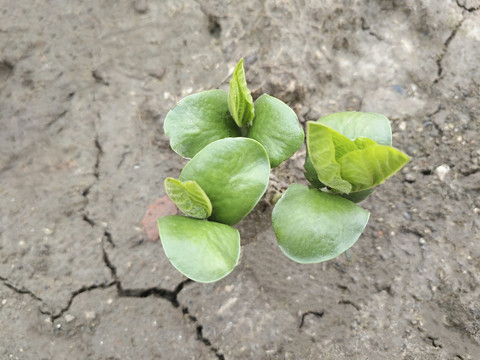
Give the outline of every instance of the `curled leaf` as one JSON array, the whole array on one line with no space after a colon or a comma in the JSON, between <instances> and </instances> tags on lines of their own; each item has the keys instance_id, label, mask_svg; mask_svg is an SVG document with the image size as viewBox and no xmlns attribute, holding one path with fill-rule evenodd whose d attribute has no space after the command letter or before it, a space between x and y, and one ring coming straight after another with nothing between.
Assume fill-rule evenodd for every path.
<instances>
[{"instance_id":1,"label":"curled leaf","mask_svg":"<svg viewBox=\"0 0 480 360\"><path fill-rule=\"evenodd\" d=\"M309 159L306 160L305 166L307 171L306 175L314 186L313 173L316 172L320 182L331 188L333 192L346 194L368 190L382 183L405 165L410 159L406 154L390 146L376 144L374 140L363 137L357 138L353 141L321 123L309 122L307 126L307 146ZM365 192L351 198L356 201L370 194Z\"/></svg>"},{"instance_id":2,"label":"curled leaf","mask_svg":"<svg viewBox=\"0 0 480 360\"><path fill-rule=\"evenodd\" d=\"M341 168L341 177L352 184L352 191L356 192L370 189L382 183L403 167L410 159L408 156L399 150L389 146L375 144L364 148L356 150L344 155L339 161Z\"/></svg>"},{"instance_id":3,"label":"curled leaf","mask_svg":"<svg viewBox=\"0 0 480 360\"><path fill-rule=\"evenodd\" d=\"M252 97L247 85L243 64L243 59L241 59L234 70L233 76L230 82L230 89L228 95L228 107L231 115L239 127L243 127L251 124L255 115L253 101Z\"/></svg>"},{"instance_id":4,"label":"curled leaf","mask_svg":"<svg viewBox=\"0 0 480 360\"><path fill-rule=\"evenodd\" d=\"M350 183L342 178L341 173L341 167L337 160L346 153L357 149L354 142L339 133L334 131L323 124L312 122L307 122L307 148L311 161L320 181L327 186L342 193L349 193L352 187Z\"/></svg>"},{"instance_id":5,"label":"curled leaf","mask_svg":"<svg viewBox=\"0 0 480 360\"><path fill-rule=\"evenodd\" d=\"M327 186L320 181L311 161L308 151L306 154L304 166L305 170L304 176L309 182L312 187L318 189L323 189ZM369 197L374 191L373 189L370 189L362 191L339 194L342 197L355 203L359 203Z\"/></svg>"},{"instance_id":6,"label":"curled leaf","mask_svg":"<svg viewBox=\"0 0 480 360\"><path fill-rule=\"evenodd\" d=\"M194 181L188 181L182 182L179 180L167 177L164 183L166 192L169 197L183 213L194 218L203 219L208 218L212 212L212 206L208 197L200 186Z\"/></svg>"}]
</instances>

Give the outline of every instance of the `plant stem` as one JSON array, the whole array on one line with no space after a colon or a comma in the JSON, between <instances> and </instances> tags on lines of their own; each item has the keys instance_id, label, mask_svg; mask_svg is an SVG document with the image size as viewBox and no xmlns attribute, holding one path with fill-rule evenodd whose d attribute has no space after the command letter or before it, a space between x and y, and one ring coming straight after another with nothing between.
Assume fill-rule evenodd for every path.
<instances>
[{"instance_id":1,"label":"plant stem","mask_svg":"<svg viewBox=\"0 0 480 360\"><path fill-rule=\"evenodd\" d=\"M246 126L240 127L241 135L243 137L249 137L247 136L248 134L249 127L247 124Z\"/></svg>"}]
</instances>

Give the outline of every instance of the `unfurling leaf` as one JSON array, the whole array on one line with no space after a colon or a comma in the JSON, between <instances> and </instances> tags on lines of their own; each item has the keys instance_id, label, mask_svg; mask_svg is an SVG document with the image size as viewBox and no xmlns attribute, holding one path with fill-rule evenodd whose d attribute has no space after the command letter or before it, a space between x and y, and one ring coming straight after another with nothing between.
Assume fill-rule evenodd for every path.
<instances>
[{"instance_id":1,"label":"unfurling leaf","mask_svg":"<svg viewBox=\"0 0 480 360\"><path fill-rule=\"evenodd\" d=\"M390 146L376 144L374 140L363 137L358 137L353 141L325 125L315 122L308 122L307 127L307 142L308 158L305 164L309 181L315 186L319 185L312 179L315 171L319 181L336 193L348 194L368 190L382 183L405 165L410 159L406 154ZM355 196L351 199L355 201L369 195L366 191L358 197Z\"/></svg>"},{"instance_id":2,"label":"unfurling leaf","mask_svg":"<svg viewBox=\"0 0 480 360\"><path fill-rule=\"evenodd\" d=\"M179 180L167 177L164 182L166 193L183 213L194 218L201 219L208 218L212 212L212 206L208 197L200 186L194 181L189 181L183 182Z\"/></svg>"},{"instance_id":3,"label":"unfurling leaf","mask_svg":"<svg viewBox=\"0 0 480 360\"><path fill-rule=\"evenodd\" d=\"M355 143L339 133L334 131L326 126L319 123L311 122L307 122L307 147L310 158L320 181L327 186L342 193L350 193L352 187L350 183L341 178L341 168L338 160L343 154L356 149Z\"/></svg>"},{"instance_id":4,"label":"unfurling leaf","mask_svg":"<svg viewBox=\"0 0 480 360\"><path fill-rule=\"evenodd\" d=\"M228 107L231 115L239 127L243 127L251 124L255 114L252 96L247 86L243 64L243 59L241 59L237 65L233 74L233 76L230 82L230 89L228 95Z\"/></svg>"},{"instance_id":5,"label":"unfurling leaf","mask_svg":"<svg viewBox=\"0 0 480 360\"><path fill-rule=\"evenodd\" d=\"M410 159L406 154L392 147L375 144L362 149L356 150L344 155L339 161L341 168L341 177L352 184L352 191L356 192L370 189L382 183L388 178L394 174L404 166Z\"/></svg>"}]
</instances>

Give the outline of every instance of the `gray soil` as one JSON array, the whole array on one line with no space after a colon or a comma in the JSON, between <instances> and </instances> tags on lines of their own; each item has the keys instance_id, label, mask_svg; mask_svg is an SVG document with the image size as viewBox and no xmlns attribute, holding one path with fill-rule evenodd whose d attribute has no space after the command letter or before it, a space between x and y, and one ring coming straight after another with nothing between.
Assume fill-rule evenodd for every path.
<instances>
[{"instance_id":1,"label":"gray soil","mask_svg":"<svg viewBox=\"0 0 480 360\"><path fill-rule=\"evenodd\" d=\"M479 359L480 347L480 138L480 0L430 0L304 1L300 0L228 1L118 1L0 0L0 359ZM385 113L392 121L394 145L408 153L413 160L362 204L371 211L370 223L352 250L350 262L343 256L320 265L297 265L280 252L270 225L271 203L268 197L293 181L304 182L302 168L304 149L274 172L272 184L276 186L239 227L243 240L241 263L227 278L211 285L189 282L169 264L159 242L148 241L141 222L149 204L164 195L163 178L178 175L186 161L171 151L162 127L166 113L180 98L197 91L226 86L225 79L242 56L245 60L247 79L255 97L265 92L282 99L295 109L301 122L344 109Z\"/></svg>"}]
</instances>

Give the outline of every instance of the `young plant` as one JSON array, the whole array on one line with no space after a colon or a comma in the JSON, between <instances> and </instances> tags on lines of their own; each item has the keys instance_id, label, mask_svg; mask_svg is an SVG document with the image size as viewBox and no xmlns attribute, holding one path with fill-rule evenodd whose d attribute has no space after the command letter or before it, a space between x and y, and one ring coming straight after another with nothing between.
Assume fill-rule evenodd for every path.
<instances>
[{"instance_id":1,"label":"young plant","mask_svg":"<svg viewBox=\"0 0 480 360\"><path fill-rule=\"evenodd\" d=\"M327 115L316 122L307 122L307 152L305 164L305 175L310 184L310 189L298 184L292 184L275 206L272 216L272 222L279 246L286 256L299 263L313 263L325 261L336 257L351 247L358 239L368 222L369 212L354 203L362 201L372 193L375 186L379 185L403 167L410 160L407 155L392 147L392 135L389 121L385 116L375 113L344 112Z\"/></svg>"},{"instance_id":2,"label":"young plant","mask_svg":"<svg viewBox=\"0 0 480 360\"><path fill-rule=\"evenodd\" d=\"M179 179L166 178L165 187L168 196L186 216L166 216L158 220L159 233L165 253L173 265L182 273L193 280L201 282L211 282L219 280L231 272L238 262L240 251L240 234L233 226L244 218L254 207L266 191L271 167L276 167L300 148L305 137L294 111L281 101L266 94L259 97L254 103L246 82L242 59L233 73L228 94L222 90L211 90L198 93L184 98L168 113L164 123L165 133L169 136L172 149L180 155L191 159L181 172Z\"/></svg>"},{"instance_id":3,"label":"young plant","mask_svg":"<svg viewBox=\"0 0 480 360\"><path fill-rule=\"evenodd\" d=\"M263 146L255 140L246 138L227 138L212 142L199 152L186 164L178 179L166 178L165 183L166 193L186 216L173 215L160 218L158 222L160 236L165 253L175 268L188 277L198 282L211 282L219 280L231 272L238 262L240 251L240 236L237 230L231 226L243 219L254 207L266 191L269 179L270 168L268 156Z\"/></svg>"},{"instance_id":4,"label":"young plant","mask_svg":"<svg viewBox=\"0 0 480 360\"><path fill-rule=\"evenodd\" d=\"M294 154L302 146L304 139L304 133L293 110L280 100L267 94L261 95L254 103L246 82L242 59L237 65L230 83L230 89L228 93L219 89L205 91L185 97L167 114L164 123L165 134L169 136L171 148L182 157L192 158L207 145L218 139L244 136L258 141L266 149L272 169Z\"/></svg>"},{"instance_id":5,"label":"young plant","mask_svg":"<svg viewBox=\"0 0 480 360\"><path fill-rule=\"evenodd\" d=\"M240 60L231 79L229 92L218 90L205 91L184 98L168 113L164 123L165 133L169 136L172 149L180 155L191 159L181 172L179 179L165 178L165 191L185 216L166 216L158 220L159 232L164 250L174 267L191 279L201 282L217 281L231 272L238 263L240 252L240 234L233 226L250 213L265 192L268 185L270 170L295 153L303 144L304 134L294 112L280 100L265 94L254 102L246 83L242 60ZM369 220L369 212L355 204L367 198L376 187L399 170L409 161L409 157L392 146L392 135L389 121L385 116L374 113L344 112L324 116L316 122L307 122L307 152L305 162L305 174L311 188L298 184L292 184L276 204L272 214L272 222L279 246L286 256L297 262L308 263L322 262L336 257L351 247L359 238Z\"/></svg>"}]
</instances>

